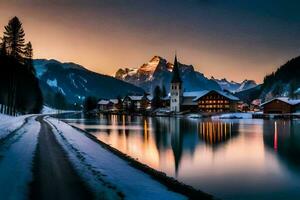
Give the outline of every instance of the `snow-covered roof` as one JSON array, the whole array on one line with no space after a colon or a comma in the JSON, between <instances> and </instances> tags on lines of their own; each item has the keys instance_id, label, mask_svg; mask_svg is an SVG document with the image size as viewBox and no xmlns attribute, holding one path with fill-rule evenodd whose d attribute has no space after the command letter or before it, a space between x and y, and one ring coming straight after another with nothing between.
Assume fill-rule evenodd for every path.
<instances>
[{"instance_id":1,"label":"snow-covered roof","mask_svg":"<svg viewBox=\"0 0 300 200\"><path fill-rule=\"evenodd\" d=\"M109 101L113 103L114 104L116 104L120 101L117 99L110 99Z\"/></svg>"},{"instance_id":2,"label":"snow-covered roof","mask_svg":"<svg viewBox=\"0 0 300 200\"><path fill-rule=\"evenodd\" d=\"M194 97L193 101L197 101L200 98L204 96L210 92L214 91L223 96L231 100L238 101L239 99L239 98L230 94L229 93L217 90L203 90L201 91L185 92L183 94L184 97Z\"/></svg>"},{"instance_id":3,"label":"snow-covered roof","mask_svg":"<svg viewBox=\"0 0 300 200\"><path fill-rule=\"evenodd\" d=\"M147 99L150 101L152 101L153 97L152 95L147 95Z\"/></svg>"},{"instance_id":4,"label":"snow-covered roof","mask_svg":"<svg viewBox=\"0 0 300 200\"><path fill-rule=\"evenodd\" d=\"M143 100L141 99L145 96L141 95L137 96L138 95L131 95L133 96L128 96L131 100L136 101Z\"/></svg>"},{"instance_id":5,"label":"snow-covered roof","mask_svg":"<svg viewBox=\"0 0 300 200\"><path fill-rule=\"evenodd\" d=\"M198 91L188 92L184 92L183 95L185 97L195 97L193 98L200 97L205 95L210 91L208 90L201 90L203 91Z\"/></svg>"},{"instance_id":6,"label":"snow-covered roof","mask_svg":"<svg viewBox=\"0 0 300 200\"><path fill-rule=\"evenodd\" d=\"M106 105L110 103L110 101L108 100L100 100L98 103L98 105Z\"/></svg>"},{"instance_id":7,"label":"snow-covered roof","mask_svg":"<svg viewBox=\"0 0 300 200\"><path fill-rule=\"evenodd\" d=\"M171 96L170 98L170 95L167 96L162 98L162 100L170 100Z\"/></svg>"},{"instance_id":8,"label":"snow-covered roof","mask_svg":"<svg viewBox=\"0 0 300 200\"><path fill-rule=\"evenodd\" d=\"M272 99L261 104L260 106L264 106L264 105L269 103L275 100L278 100L286 103L290 105L295 105L300 104L300 99L291 99L287 97L279 97Z\"/></svg>"}]
</instances>

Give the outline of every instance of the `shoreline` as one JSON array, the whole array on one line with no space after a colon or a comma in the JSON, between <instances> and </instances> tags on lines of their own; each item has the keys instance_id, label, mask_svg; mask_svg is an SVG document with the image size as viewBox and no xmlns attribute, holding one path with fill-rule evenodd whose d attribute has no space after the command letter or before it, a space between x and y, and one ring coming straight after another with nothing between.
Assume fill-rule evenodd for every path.
<instances>
[{"instance_id":1,"label":"shoreline","mask_svg":"<svg viewBox=\"0 0 300 200\"><path fill-rule=\"evenodd\" d=\"M159 171L152 168L147 165L140 162L136 160L128 155L109 145L97 139L95 136L88 132L73 125L66 123L72 127L86 135L87 137L91 139L95 142L124 160L130 163L131 166L139 170L140 170L149 175L155 180L166 186L169 190L179 193L184 195L190 199L201 200L201 199L206 200L208 200L217 199L211 195L200 190L198 190L191 186L178 181L175 178L167 176L164 172Z\"/></svg>"}]
</instances>

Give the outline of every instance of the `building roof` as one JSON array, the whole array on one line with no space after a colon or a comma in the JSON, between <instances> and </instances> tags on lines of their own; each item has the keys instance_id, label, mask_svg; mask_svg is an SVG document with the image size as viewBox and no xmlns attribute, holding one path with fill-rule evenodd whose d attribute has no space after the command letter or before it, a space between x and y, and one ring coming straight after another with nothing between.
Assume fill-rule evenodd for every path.
<instances>
[{"instance_id":1,"label":"building roof","mask_svg":"<svg viewBox=\"0 0 300 200\"><path fill-rule=\"evenodd\" d=\"M153 97L152 95L147 95L147 99L150 101L152 101Z\"/></svg>"},{"instance_id":2,"label":"building roof","mask_svg":"<svg viewBox=\"0 0 300 200\"><path fill-rule=\"evenodd\" d=\"M144 95L131 95L129 96L128 96L131 100L136 101L138 101L143 99Z\"/></svg>"},{"instance_id":3,"label":"building roof","mask_svg":"<svg viewBox=\"0 0 300 200\"><path fill-rule=\"evenodd\" d=\"M278 100L286 103L290 105L295 105L300 104L300 99L291 99L287 97L276 97L278 98L274 98L261 104L260 106L263 106L275 100Z\"/></svg>"},{"instance_id":4,"label":"building roof","mask_svg":"<svg viewBox=\"0 0 300 200\"><path fill-rule=\"evenodd\" d=\"M196 101L200 98L213 91L229 99L234 101L238 101L239 99L238 97L234 96L231 94L223 91L215 90L201 90L201 91L185 92L183 94L184 97L194 97L193 101Z\"/></svg>"},{"instance_id":5,"label":"building roof","mask_svg":"<svg viewBox=\"0 0 300 200\"><path fill-rule=\"evenodd\" d=\"M162 97L162 100L170 100L171 96L170 95L166 95L168 96Z\"/></svg>"},{"instance_id":6,"label":"building roof","mask_svg":"<svg viewBox=\"0 0 300 200\"><path fill-rule=\"evenodd\" d=\"M171 83L182 83L182 82L179 71L179 65L177 60L177 56L175 54L174 65L172 75Z\"/></svg>"},{"instance_id":7,"label":"building roof","mask_svg":"<svg viewBox=\"0 0 300 200\"><path fill-rule=\"evenodd\" d=\"M114 104L120 103L119 102L119 100L117 99L110 99L109 101L113 103Z\"/></svg>"},{"instance_id":8,"label":"building roof","mask_svg":"<svg viewBox=\"0 0 300 200\"><path fill-rule=\"evenodd\" d=\"M108 100L101 100L96 104L101 105L107 105L111 102Z\"/></svg>"}]
</instances>

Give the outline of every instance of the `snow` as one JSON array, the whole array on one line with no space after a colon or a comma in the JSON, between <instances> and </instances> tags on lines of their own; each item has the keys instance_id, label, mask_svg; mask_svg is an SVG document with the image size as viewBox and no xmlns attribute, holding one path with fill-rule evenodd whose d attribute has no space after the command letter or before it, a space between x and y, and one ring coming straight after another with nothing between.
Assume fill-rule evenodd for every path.
<instances>
[{"instance_id":1,"label":"snow","mask_svg":"<svg viewBox=\"0 0 300 200\"><path fill-rule=\"evenodd\" d=\"M141 66L139 70L144 72L153 73L158 65L161 59L159 56L154 56L148 63Z\"/></svg>"},{"instance_id":2,"label":"snow","mask_svg":"<svg viewBox=\"0 0 300 200\"><path fill-rule=\"evenodd\" d=\"M47 83L50 87L57 87L57 80L56 79L52 80L49 80L48 78Z\"/></svg>"},{"instance_id":3,"label":"snow","mask_svg":"<svg viewBox=\"0 0 300 200\"><path fill-rule=\"evenodd\" d=\"M0 186L1 190L0 195L0 199L28 199L28 194L29 184L32 179L32 163L37 143L37 138L40 128L40 122L35 121L35 117L29 117L27 122L22 129L18 130L11 135L0 147L0 155L1 159L0 166ZM24 121L24 116L21 117L12 118L7 121L7 127L12 126L16 127L14 123L17 121ZM2 131L3 126L0 129Z\"/></svg>"},{"instance_id":4,"label":"snow","mask_svg":"<svg viewBox=\"0 0 300 200\"><path fill-rule=\"evenodd\" d=\"M131 95L133 96L128 96L131 100L136 101L142 100L144 96L143 95L139 96L137 96Z\"/></svg>"},{"instance_id":5,"label":"snow","mask_svg":"<svg viewBox=\"0 0 300 200\"><path fill-rule=\"evenodd\" d=\"M216 120L217 119L251 119L252 117L252 113L225 113L227 114L222 114L214 116L211 117L211 118Z\"/></svg>"},{"instance_id":6,"label":"snow","mask_svg":"<svg viewBox=\"0 0 300 200\"><path fill-rule=\"evenodd\" d=\"M300 99L291 99L287 97L279 97L272 99L261 104L260 106L264 106L264 105L269 103L275 100L279 100L286 103L291 105L295 105L300 104Z\"/></svg>"},{"instance_id":7,"label":"snow","mask_svg":"<svg viewBox=\"0 0 300 200\"><path fill-rule=\"evenodd\" d=\"M98 192L99 195L107 195L107 193L103 193L103 187L100 186L104 183L114 186L114 187L125 195L125 199L132 200L137 200L141 199L145 200L174 199L186 199L186 197L168 190L165 186L154 180L148 175L132 167L127 162L101 146L94 141L87 137L81 132L73 128L65 123L53 118L47 118L47 121L51 123L53 127L53 131L60 144L63 146L70 158L71 162L75 167L78 172L86 181L93 190ZM99 178L98 179L92 174L98 174ZM116 196L112 197L112 199Z\"/></svg>"},{"instance_id":8,"label":"snow","mask_svg":"<svg viewBox=\"0 0 300 200\"><path fill-rule=\"evenodd\" d=\"M239 92L253 88L257 86L256 82L252 80L245 80L241 83L240 87L234 92Z\"/></svg>"},{"instance_id":9,"label":"snow","mask_svg":"<svg viewBox=\"0 0 300 200\"><path fill-rule=\"evenodd\" d=\"M67 110L60 110L53 108L52 108L48 106L44 105L41 113L44 114L51 114L66 113L77 112L79 111Z\"/></svg>"},{"instance_id":10,"label":"snow","mask_svg":"<svg viewBox=\"0 0 300 200\"><path fill-rule=\"evenodd\" d=\"M220 79L214 79L212 76L212 80L216 81L223 90L227 90L234 93L250 89L258 85L252 80L244 80L244 81L240 83L232 81L229 82L228 80L224 79L218 80Z\"/></svg>"},{"instance_id":11,"label":"snow","mask_svg":"<svg viewBox=\"0 0 300 200\"><path fill-rule=\"evenodd\" d=\"M0 139L2 139L6 137L9 134L20 127L25 123L25 118L29 116L24 115L24 116L17 117L7 116L9 115L0 114Z\"/></svg>"},{"instance_id":12,"label":"snow","mask_svg":"<svg viewBox=\"0 0 300 200\"><path fill-rule=\"evenodd\" d=\"M107 105L111 102L108 100L101 100L96 104L101 105Z\"/></svg>"},{"instance_id":13,"label":"snow","mask_svg":"<svg viewBox=\"0 0 300 200\"><path fill-rule=\"evenodd\" d=\"M210 92L214 91L221 95L226 97L227 98L233 100L237 100L235 101L239 100L239 98L228 93L222 91L216 90L200 90L200 91L184 92L183 95L185 97L194 97L193 101L197 101L200 98L204 96Z\"/></svg>"}]
</instances>

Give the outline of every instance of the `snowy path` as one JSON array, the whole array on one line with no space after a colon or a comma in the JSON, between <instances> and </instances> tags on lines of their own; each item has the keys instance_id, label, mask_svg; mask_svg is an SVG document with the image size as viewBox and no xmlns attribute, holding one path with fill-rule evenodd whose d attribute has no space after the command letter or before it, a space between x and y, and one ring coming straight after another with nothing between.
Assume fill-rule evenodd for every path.
<instances>
[{"instance_id":1,"label":"snowy path","mask_svg":"<svg viewBox=\"0 0 300 200\"><path fill-rule=\"evenodd\" d=\"M41 126L38 139L38 144L36 152L36 156L34 160L34 181L31 188L31 199L41 199L45 200L60 199L70 199L74 200L79 199L93 199L92 195L84 184L80 178L76 173L70 163L64 151L55 138L54 134L51 131L51 129L47 123L43 121L43 115L36 118L40 122Z\"/></svg>"},{"instance_id":2,"label":"snowy path","mask_svg":"<svg viewBox=\"0 0 300 200\"><path fill-rule=\"evenodd\" d=\"M47 118L47 121L52 125L54 133L59 142L67 152L73 164L83 178L87 181L94 191L103 192L103 188L99 188L96 186L104 184L116 189L117 191L122 193L125 199L139 200L140 199L147 200L183 199L187 199L186 197L174 192L170 191L163 185L153 179L148 175L132 167L125 161L112 153L78 131L65 123L52 118ZM95 179L95 174L97 174L98 179ZM115 197L111 199L117 198Z\"/></svg>"},{"instance_id":3,"label":"snowy path","mask_svg":"<svg viewBox=\"0 0 300 200\"><path fill-rule=\"evenodd\" d=\"M40 124L35 121L35 117L30 117L25 120L27 121L22 128L14 132L11 136L0 143L0 199L10 200L21 199L26 199L28 195L28 190L32 177L31 167L35 149L36 148L38 132L40 128ZM26 117L20 117L12 120L12 122L19 122L17 123L6 123L6 127L2 122L2 129L0 130L14 130L21 126ZM9 131L4 132L9 133Z\"/></svg>"}]
</instances>

